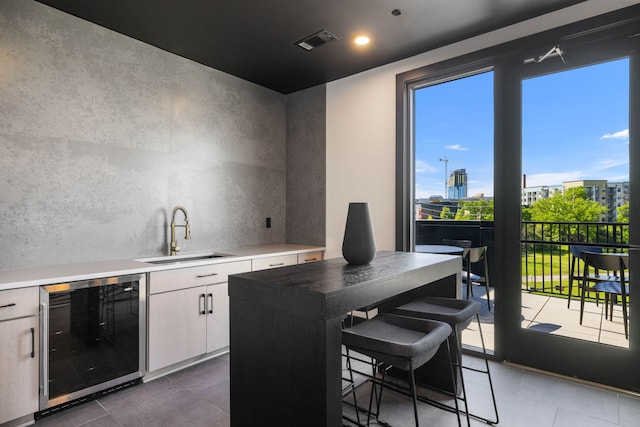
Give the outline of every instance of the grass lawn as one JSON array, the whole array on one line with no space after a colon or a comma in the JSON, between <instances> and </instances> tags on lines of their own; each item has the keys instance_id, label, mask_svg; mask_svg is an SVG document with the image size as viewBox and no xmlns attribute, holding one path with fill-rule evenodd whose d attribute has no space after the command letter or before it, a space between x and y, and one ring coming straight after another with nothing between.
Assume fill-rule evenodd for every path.
<instances>
[{"instance_id":1,"label":"grass lawn","mask_svg":"<svg viewBox=\"0 0 640 427\"><path fill-rule=\"evenodd\" d=\"M549 251L541 252L537 252L534 257L533 253L523 254L522 262L523 290L539 295L552 296L566 299L568 293L570 265L571 260L570 251L559 249L549 253ZM574 281L574 285L572 289L572 299L576 300L580 300L580 290L578 286L578 282ZM596 294L590 291L586 296L585 300L592 301L596 300ZM576 265L576 270L575 274L582 274L579 270L584 267L581 262ZM529 277L529 290L526 290L525 278Z\"/></svg>"},{"instance_id":2,"label":"grass lawn","mask_svg":"<svg viewBox=\"0 0 640 427\"><path fill-rule=\"evenodd\" d=\"M567 276L567 281L570 268L570 251L561 249L559 250L555 250L551 253L548 251L535 253L531 252L527 254L523 253L522 258L522 276L558 276L560 275Z\"/></svg>"}]
</instances>

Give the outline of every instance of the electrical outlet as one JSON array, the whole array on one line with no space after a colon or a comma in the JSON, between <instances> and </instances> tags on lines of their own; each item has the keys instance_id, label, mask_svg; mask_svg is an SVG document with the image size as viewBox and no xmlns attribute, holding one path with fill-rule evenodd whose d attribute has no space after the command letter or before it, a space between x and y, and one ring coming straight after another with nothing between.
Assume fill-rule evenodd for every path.
<instances>
[{"instance_id":1,"label":"electrical outlet","mask_svg":"<svg viewBox=\"0 0 640 427\"><path fill-rule=\"evenodd\" d=\"M271 219L272 218L268 217L266 219L266 228L271 228Z\"/></svg>"}]
</instances>

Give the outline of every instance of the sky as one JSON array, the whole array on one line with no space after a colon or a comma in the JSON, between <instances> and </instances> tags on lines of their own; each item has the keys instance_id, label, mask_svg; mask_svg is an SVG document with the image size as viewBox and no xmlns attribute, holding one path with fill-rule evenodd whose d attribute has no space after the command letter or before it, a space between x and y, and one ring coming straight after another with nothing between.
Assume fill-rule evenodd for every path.
<instances>
[{"instance_id":1,"label":"sky","mask_svg":"<svg viewBox=\"0 0 640 427\"><path fill-rule=\"evenodd\" d=\"M527 186L560 185L565 181L589 179L604 179L617 182L628 181L629 172L628 149L628 73L629 63L627 58L522 80L523 119L522 130L523 173L527 175ZM468 177L468 197L482 192L486 196L493 196L493 71L420 89L415 94L416 182L416 198L427 198L433 195L445 195L445 162L449 173L456 169L466 169Z\"/></svg>"}]
</instances>

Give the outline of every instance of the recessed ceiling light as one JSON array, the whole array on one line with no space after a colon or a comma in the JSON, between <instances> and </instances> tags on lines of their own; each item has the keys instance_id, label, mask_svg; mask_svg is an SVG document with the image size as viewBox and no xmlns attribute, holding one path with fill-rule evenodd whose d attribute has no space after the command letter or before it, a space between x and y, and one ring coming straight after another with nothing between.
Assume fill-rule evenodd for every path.
<instances>
[{"instance_id":1,"label":"recessed ceiling light","mask_svg":"<svg viewBox=\"0 0 640 427\"><path fill-rule=\"evenodd\" d=\"M363 46L369 44L370 40L370 38L366 36L362 35L364 36L359 36L354 39L354 42L358 45Z\"/></svg>"}]
</instances>

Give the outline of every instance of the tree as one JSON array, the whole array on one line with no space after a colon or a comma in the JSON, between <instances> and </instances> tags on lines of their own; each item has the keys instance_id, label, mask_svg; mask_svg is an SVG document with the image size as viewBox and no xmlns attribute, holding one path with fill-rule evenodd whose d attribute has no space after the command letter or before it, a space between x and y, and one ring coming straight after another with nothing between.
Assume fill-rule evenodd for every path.
<instances>
[{"instance_id":1,"label":"tree","mask_svg":"<svg viewBox=\"0 0 640 427\"><path fill-rule=\"evenodd\" d=\"M443 206L440 215L440 219L454 219L454 215L453 214L447 206Z\"/></svg>"},{"instance_id":2,"label":"tree","mask_svg":"<svg viewBox=\"0 0 640 427\"><path fill-rule=\"evenodd\" d=\"M568 188L564 193L555 193L550 197L541 199L532 204L530 209L532 222L571 223L598 222L602 215L606 214L607 208L586 197L586 189L582 187ZM536 226L536 234L540 234L537 239L548 240L587 241L595 237L598 228L593 228L588 231L593 236L585 236L578 226L558 224L553 227ZM543 236L541 230L545 230Z\"/></svg>"},{"instance_id":3,"label":"tree","mask_svg":"<svg viewBox=\"0 0 640 427\"><path fill-rule=\"evenodd\" d=\"M626 202L625 204L617 208L617 216L616 221L619 222L629 222L629 202Z\"/></svg>"},{"instance_id":4,"label":"tree","mask_svg":"<svg viewBox=\"0 0 640 427\"><path fill-rule=\"evenodd\" d=\"M479 200L477 201L465 201L461 202L456 213L455 218L457 220L494 220L494 205L493 200Z\"/></svg>"},{"instance_id":5,"label":"tree","mask_svg":"<svg viewBox=\"0 0 640 427\"><path fill-rule=\"evenodd\" d=\"M586 199L586 189L583 187L568 188L564 193L557 192L550 197L541 199L532 204L531 209L531 217L533 221L554 222L597 222L602 215L606 214L607 208L592 200Z\"/></svg>"},{"instance_id":6,"label":"tree","mask_svg":"<svg viewBox=\"0 0 640 427\"><path fill-rule=\"evenodd\" d=\"M625 204L617 208L617 213L616 222L623 223L629 223L629 202L626 202ZM620 241L624 243L629 243L629 230L628 226L622 226L618 229L620 234Z\"/></svg>"}]
</instances>

